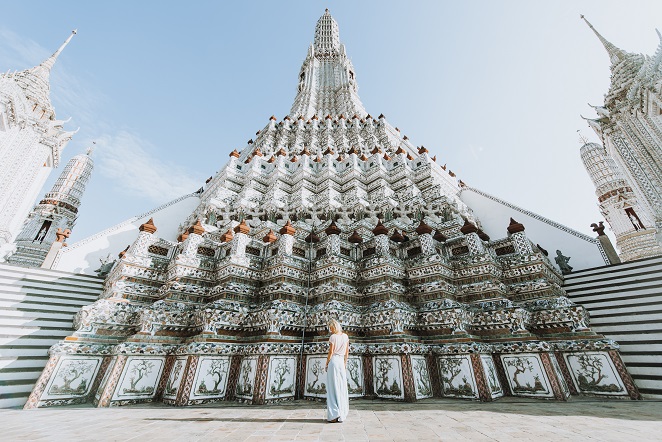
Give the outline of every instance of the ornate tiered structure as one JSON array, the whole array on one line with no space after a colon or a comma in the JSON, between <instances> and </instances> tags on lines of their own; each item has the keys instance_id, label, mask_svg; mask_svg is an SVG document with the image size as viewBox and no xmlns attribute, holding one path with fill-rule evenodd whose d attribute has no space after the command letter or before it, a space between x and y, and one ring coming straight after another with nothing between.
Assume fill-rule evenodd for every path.
<instances>
[{"instance_id":1,"label":"ornate tiered structure","mask_svg":"<svg viewBox=\"0 0 662 442\"><path fill-rule=\"evenodd\" d=\"M15 253L8 258L9 263L30 267L41 267L54 243L58 242L58 236L62 238L68 235L75 225L81 200L94 166L91 156L92 149L88 149L87 153L74 156L67 164L52 188L34 208L27 219L15 242L17 246Z\"/></svg>"},{"instance_id":2,"label":"ornate tiered structure","mask_svg":"<svg viewBox=\"0 0 662 442\"><path fill-rule=\"evenodd\" d=\"M43 186L51 170L59 164L61 152L74 133L63 130L64 121L56 120L55 112L50 100L50 72L59 55L77 31L73 32L55 53L38 66L19 72L0 74L0 157L2 161L0 165L0 253L16 236Z\"/></svg>"},{"instance_id":3,"label":"ornate tiered structure","mask_svg":"<svg viewBox=\"0 0 662 442\"><path fill-rule=\"evenodd\" d=\"M661 40L654 57L629 53L618 48L607 40L582 16L604 46L611 60L611 84L603 106L593 106L598 115L598 119L587 119L588 124L600 137L604 147L593 143L585 144L580 151L585 166L595 185L601 211L614 232L622 260L628 261L662 254L662 35L658 34Z\"/></svg>"},{"instance_id":4,"label":"ornate tiered structure","mask_svg":"<svg viewBox=\"0 0 662 442\"><path fill-rule=\"evenodd\" d=\"M141 226L136 240L122 254L107 278L101 299L77 313L74 334L50 349L50 359L29 400L26 408L91 401L100 407L158 400L178 406L237 399L257 404L300 397L323 398L326 391L323 372L329 318L338 318L352 339L347 369L351 397L378 397L411 401L436 395L489 401L504 395L565 399L572 393L638 397L638 393L620 359L616 344L591 331L584 308L569 301L560 285L563 279L542 250L528 240L522 224L504 218L504 238L493 240L485 234L469 208L458 199L461 184L447 166L440 166L424 147L416 147L381 115L373 119L358 99L355 73L339 40L337 24L327 11L317 23L315 38L300 72L298 93L290 114L280 121L274 117L241 152L233 151L226 166L206 184L198 207L183 223L177 243L159 238L152 219Z\"/></svg>"}]
</instances>

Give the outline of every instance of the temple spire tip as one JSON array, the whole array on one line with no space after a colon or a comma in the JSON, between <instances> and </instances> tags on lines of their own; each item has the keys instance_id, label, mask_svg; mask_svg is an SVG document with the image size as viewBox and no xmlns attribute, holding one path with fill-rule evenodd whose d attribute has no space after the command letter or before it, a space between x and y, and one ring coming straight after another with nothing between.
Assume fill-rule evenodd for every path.
<instances>
[{"instance_id":1,"label":"temple spire tip","mask_svg":"<svg viewBox=\"0 0 662 442\"><path fill-rule=\"evenodd\" d=\"M583 14L580 14L580 18L585 22L598 38L603 45L607 51L611 59L612 65L620 61L625 58L625 52L610 42L599 33L594 27L586 18Z\"/></svg>"},{"instance_id":2,"label":"temple spire tip","mask_svg":"<svg viewBox=\"0 0 662 442\"><path fill-rule=\"evenodd\" d=\"M73 29L68 37L62 44L50 57L40 64L42 66L49 70L52 68L60 54L69 43L73 37L73 36L77 34L77 29Z\"/></svg>"}]
</instances>

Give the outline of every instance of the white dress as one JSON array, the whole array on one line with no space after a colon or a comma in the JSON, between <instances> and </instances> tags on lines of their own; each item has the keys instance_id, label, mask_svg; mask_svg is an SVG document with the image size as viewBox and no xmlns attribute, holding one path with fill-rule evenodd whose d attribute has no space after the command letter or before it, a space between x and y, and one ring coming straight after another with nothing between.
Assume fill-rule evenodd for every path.
<instances>
[{"instance_id":1,"label":"white dress","mask_svg":"<svg viewBox=\"0 0 662 442\"><path fill-rule=\"evenodd\" d=\"M327 420L331 421L337 418L341 422L345 420L348 414L349 408L348 386L344 358L349 342L348 334L332 334L329 340L329 342L334 344L334 351L328 365L327 374Z\"/></svg>"}]
</instances>

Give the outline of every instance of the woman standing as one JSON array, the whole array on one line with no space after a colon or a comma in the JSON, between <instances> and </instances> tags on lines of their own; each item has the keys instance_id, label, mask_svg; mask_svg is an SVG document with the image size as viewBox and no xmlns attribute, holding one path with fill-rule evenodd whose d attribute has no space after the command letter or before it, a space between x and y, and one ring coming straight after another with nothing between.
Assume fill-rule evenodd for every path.
<instances>
[{"instance_id":1,"label":"woman standing","mask_svg":"<svg viewBox=\"0 0 662 442\"><path fill-rule=\"evenodd\" d=\"M337 422L343 422L346 418L348 414L349 404L347 379L346 374L346 367L349 351L349 339L347 334L343 333L341 325L335 320L329 321L329 329L331 333L329 340L329 351L327 357L326 367L327 373L327 420L332 423Z\"/></svg>"}]
</instances>

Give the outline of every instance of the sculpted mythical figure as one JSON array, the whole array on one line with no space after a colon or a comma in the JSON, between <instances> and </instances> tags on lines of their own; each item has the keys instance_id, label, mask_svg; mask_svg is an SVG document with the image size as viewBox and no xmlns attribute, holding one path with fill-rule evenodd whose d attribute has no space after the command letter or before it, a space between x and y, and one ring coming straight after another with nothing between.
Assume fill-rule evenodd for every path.
<instances>
[{"instance_id":1,"label":"sculpted mythical figure","mask_svg":"<svg viewBox=\"0 0 662 442\"><path fill-rule=\"evenodd\" d=\"M555 257L555 261L561 270L562 274L566 275L567 274L571 273L573 267L571 267L568 263L571 258L569 257L564 256L560 250L556 250L557 256Z\"/></svg>"}]
</instances>

